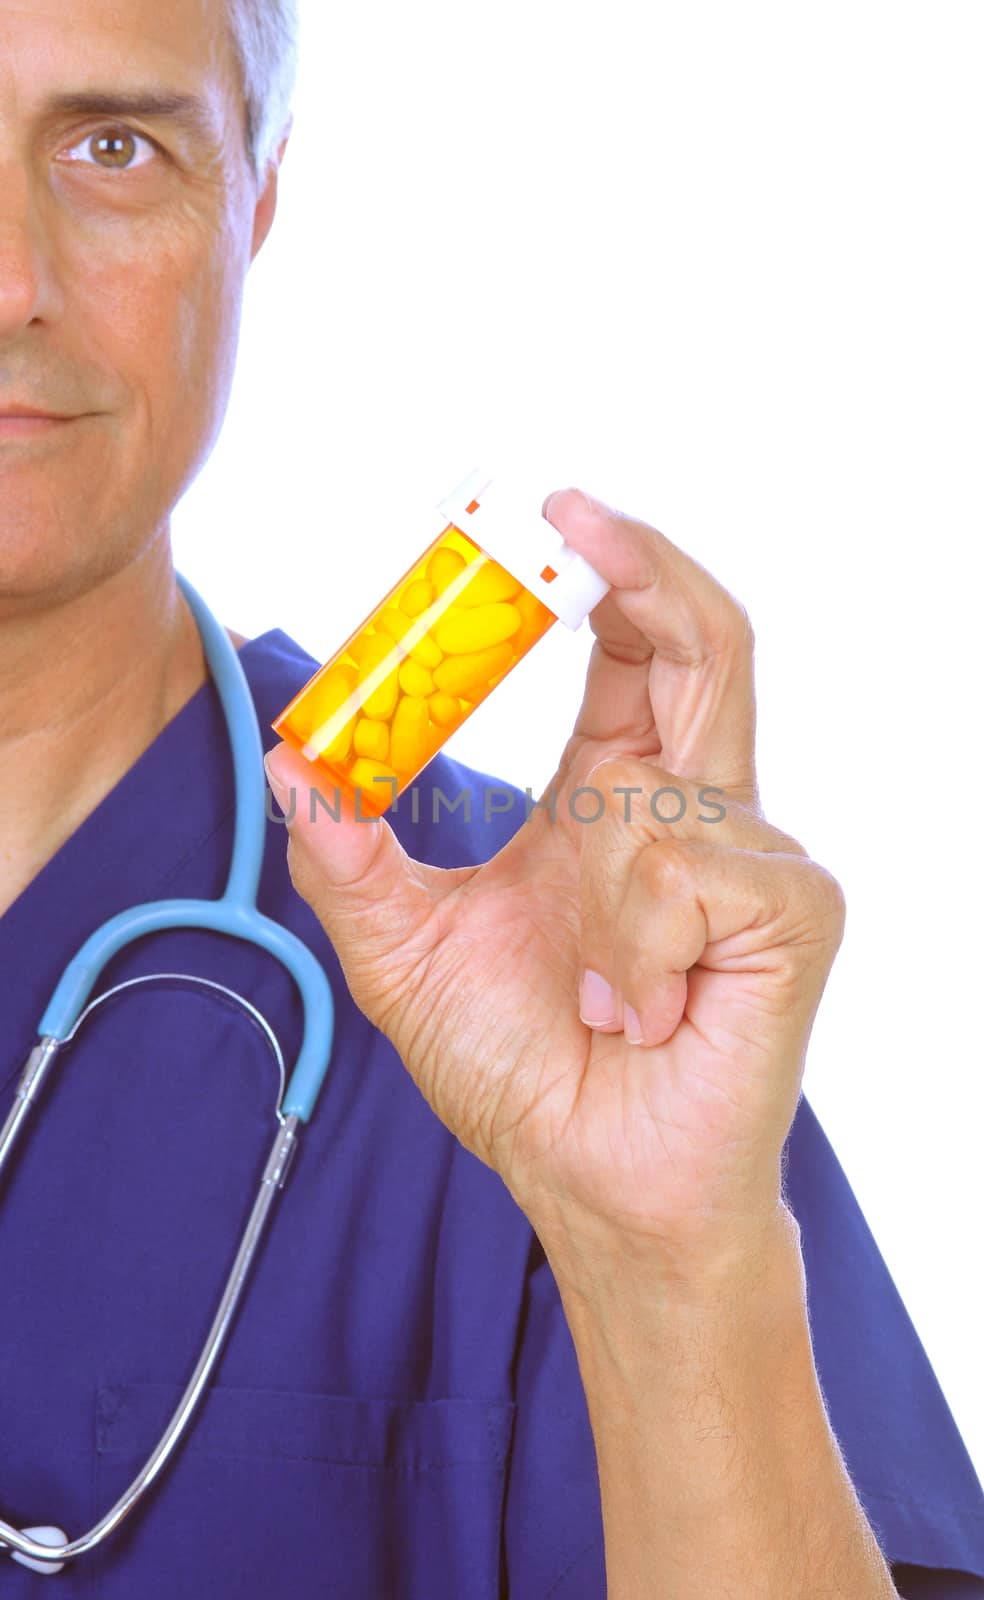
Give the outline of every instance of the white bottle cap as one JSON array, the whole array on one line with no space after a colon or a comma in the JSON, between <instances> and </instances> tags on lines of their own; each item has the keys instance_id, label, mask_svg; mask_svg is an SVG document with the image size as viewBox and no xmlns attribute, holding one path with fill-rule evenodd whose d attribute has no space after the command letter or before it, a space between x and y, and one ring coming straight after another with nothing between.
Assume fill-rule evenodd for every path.
<instances>
[{"instance_id":1,"label":"white bottle cap","mask_svg":"<svg viewBox=\"0 0 984 1600\"><path fill-rule=\"evenodd\" d=\"M565 542L556 528L530 503L530 494L517 481L476 468L438 507L446 523L453 523L512 574L569 628L575 631L608 591L611 585L578 553Z\"/></svg>"}]
</instances>

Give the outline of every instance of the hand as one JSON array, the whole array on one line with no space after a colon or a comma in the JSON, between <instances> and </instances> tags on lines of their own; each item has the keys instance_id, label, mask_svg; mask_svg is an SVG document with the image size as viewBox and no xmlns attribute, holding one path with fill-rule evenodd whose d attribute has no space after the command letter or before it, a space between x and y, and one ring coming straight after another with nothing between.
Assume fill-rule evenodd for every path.
<instances>
[{"instance_id":1,"label":"hand","mask_svg":"<svg viewBox=\"0 0 984 1600\"><path fill-rule=\"evenodd\" d=\"M356 1003L390 1039L431 1108L465 1146L498 1173L541 1236L594 1244L669 1264L705 1264L771 1227L782 1207L779 1159L796 1107L812 1021L843 932L843 895L835 879L760 813L754 766L753 634L742 606L702 567L647 524L591 503L572 488L549 498L549 520L614 586L590 617L595 639L582 707L548 790L556 794L556 816L537 808L503 849L483 866L443 870L411 860L386 822L309 816L310 765L284 743L269 757L284 787L297 787L288 856L292 880L331 938Z\"/></svg>"}]
</instances>

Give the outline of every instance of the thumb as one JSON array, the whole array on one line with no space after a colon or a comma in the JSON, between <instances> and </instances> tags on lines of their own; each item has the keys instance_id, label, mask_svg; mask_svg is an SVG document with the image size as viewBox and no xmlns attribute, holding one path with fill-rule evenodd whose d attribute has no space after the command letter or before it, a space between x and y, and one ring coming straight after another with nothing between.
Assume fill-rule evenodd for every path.
<instances>
[{"instance_id":1,"label":"thumb","mask_svg":"<svg viewBox=\"0 0 984 1600\"><path fill-rule=\"evenodd\" d=\"M409 856L384 818L368 818L356 804L355 796L341 785L319 790L311 778L319 771L284 741L265 756L264 763L272 791L285 816L289 833L288 864L294 887L313 909L334 947L355 1001L374 1024L385 1013L392 1032L392 1014L412 987L412 974L439 939L437 909L462 875L469 876L474 869L441 870L415 861Z\"/></svg>"}]
</instances>

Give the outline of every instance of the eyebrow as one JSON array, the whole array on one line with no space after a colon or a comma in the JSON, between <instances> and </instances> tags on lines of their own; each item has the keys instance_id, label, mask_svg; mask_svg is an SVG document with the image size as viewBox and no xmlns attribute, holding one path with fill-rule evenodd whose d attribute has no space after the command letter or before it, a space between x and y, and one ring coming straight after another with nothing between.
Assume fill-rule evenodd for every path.
<instances>
[{"instance_id":1,"label":"eyebrow","mask_svg":"<svg viewBox=\"0 0 984 1600\"><path fill-rule=\"evenodd\" d=\"M96 89L91 91L64 93L52 97L45 106L49 114L138 118L153 120L165 119L183 126L203 142L215 142L216 129L206 101L195 95L165 90L138 90L128 92Z\"/></svg>"}]
</instances>

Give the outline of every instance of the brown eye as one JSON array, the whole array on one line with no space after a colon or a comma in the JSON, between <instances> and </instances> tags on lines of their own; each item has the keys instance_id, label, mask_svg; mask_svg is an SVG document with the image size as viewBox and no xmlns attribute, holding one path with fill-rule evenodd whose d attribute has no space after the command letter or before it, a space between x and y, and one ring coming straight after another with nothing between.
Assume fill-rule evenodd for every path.
<instances>
[{"instance_id":1,"label":"brown eye","mask_svg":"<svg viewBox=\"0 0 984 1600\"><path fill-rule=\"evenodd\" d=\"M89 142L89 151L94 160L101 166L109 168L124 168L132 164L137 152L137 139L132 133L121 130L93 135Z\"/></svg>"},{"instance_id":2,"label":"brown eye","mask_svg":"<svg viewBox=\"0 0 984 1600\"><path fill-rule=\"evenodd\" d=\"M148 137L123 127L106 126L82 139L79 143L60 153L58 160L98 168L106 172L133 170L154 161L161 153L159 146Z\"/></svg>"}]
</instances>

